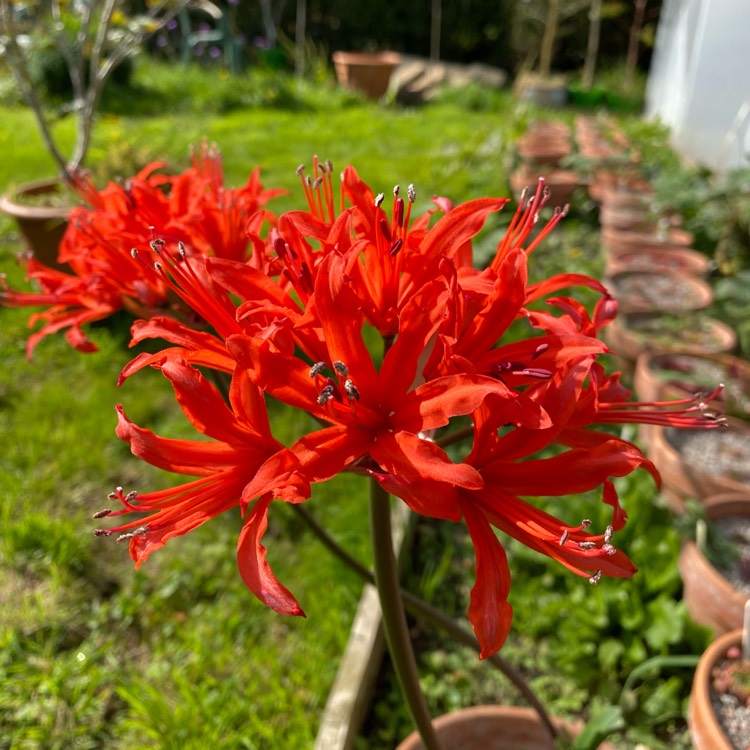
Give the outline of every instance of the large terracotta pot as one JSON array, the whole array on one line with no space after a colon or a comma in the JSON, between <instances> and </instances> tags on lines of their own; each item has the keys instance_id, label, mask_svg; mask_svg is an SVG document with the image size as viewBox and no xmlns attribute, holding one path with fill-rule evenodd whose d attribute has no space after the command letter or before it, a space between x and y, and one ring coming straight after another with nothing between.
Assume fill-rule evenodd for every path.
<instances>
[{"instance_id":1,"label":"large terracotta pot","mask_svg":"<svg viewBox=\"0 0 750 750\"><path fill-rule=\"evenodd\" d=\"M26 249L38 260L48 266L58 267L57 258L60 244L67 228L68 216L74 206L58 205L44 205L40 202L24 200L31 198L40 198L47 195L53 196L62 193L62 183L55 179L46 179L23 184L17 187L12 196L6 195L0 197L0 210L15 219Z\"/></svg>"},{"instance_id":2,"label":"large terracotta pot","mask_svg":"<svg viewBox=\"0 0 750 750\"><path fill-rule=\"evenodd\" d=\"M678 246L672 248L635 250L628 252L623 252L613 255L608 255L605 266L605 274L609 276L619 273L631 271L646 272L659 274L668 273L680 273L704 278L710 270L711 262L707 256L695 250Z\"/></svg>"},{"instance_id":3,"label":"large terracotta pot","mask_svg":"<svg viewBox=\"0 0 750 750\"><path fill-rule=\"evenodd\" d=\"M555 746L547 731L535 711L529 708L501 706L477 706L455 711L435 719L433 723L442 746L446 750L555 750ZM423 750L423 745L416 731L399 744L396 750ZM571 737L575 736L581 728L562 722L556 722L560 729ZM613 750L612 745L608 743L601 743L598 750Z\"/></svg>"},{"instance_id":4,"label":"large terracotta pot","mask_svg":"<svg viewBox=\"0 0 750 750\"><path fill-rule=\"evenodd\" d=\"M333 53L332 57L338 80L343 87L359 91L365 94L369 99L378 99L386 93L393 71L400 62L400 56L393 52L365 53L338 51Z\"/></svg>"},{"instance_id":5,"label":"large terracotta pot","mask_svg":"<svg viewBox=\"0 0 750 750\"><path fill-rule=\"evenodd\" d=\"M712 410L750 421L750 363L743 359L724 353L710 353L698 350L683 349L672 352L644 352L636 362L634 377L634 389L639 401L650 402L691 398L700 393L711 393L720 383L725 387L711 405ZM639 437L642 444L648 445L654 426L641 424L639 428Z\"/></svg>"},{"instance_id":6,"label":"large terracotta pot","mask_svg":"<svg viewBox=\"0 0 750 750\"><path fill-rule=\"evenodd\" d=\"M695 542L688 540L683 545L678 563L683 583L683 599L692 618L697 622L712 628L716 636L742 627L745 603L750 597L731 583L725 576L714 567ZM706 519L712 521L732 517L750 518L750 488L746 494L727 494L710 497L704 502Z\"/></svg>"},{"instance_id":7,"label":"large terracotta pot","mask_svg":"<svg viewBox=\"0 0 750 750\"><path fill-rule=\"evenodd\" d=\"M647 249L668 249L674 247L689 247L693 241L693 235L685 230L673 227L657 232L647 232L631 231L602 227L601 236L602 247L606 255L611 256Z\"/></svg>"},{"instance_id":8,"label":"large terracotta pot","mask_svg":"<svg viewBox=\"0 0 750 750\"><path fill-rule=\"evenodd\" d=\"M676 314L705 309L713 300L712 288L703 280L689 274L667 273L654 274L649 272L631 271L624 271L608 277L605 282L618 302L618 311L624 314L639 312L664 312Z\"/></svg>"},{"instance_id":9,"label":"large terracotta pot","mask_svg":"<svg viewBox=\"0 0 750 750\"><path fill-rule=\"evenodd\" d=\"M688 711L688 724L694 750L734 750L715 715L711 699L712 674L715 667L726 655L729 648L741 646L742 630L736 630L725 634L713 641L701 657L694 676Z\"/></svg>"},{"instance_id":10,"label":"large terracotta pot","mask_svg":"<svg viewBox=\"0 0 750 750\"><path fill-rule=\"evenodd\" d=\"M638 359L635 372L634 387L640 401L652 401L687 398L699 392L712 392L720 382L724 387L713 407L734 417L750 421L750 361L725 353L710 353L698 350L683 349L672 352L647 352Z\"/></svg>"},{"instance_id":11,"label":"large terracotta pot","mask_svg":"<svg viewBox=\"0 0 750 750\"><path fill-rule=\"evenodd\" d=\"M700 348L708 352L730 352L737 344L737 334L732 328L720 321L700 313L695 315L678 318L657 313L636 313L619 316L603 330L604 337L614 352L620 357L632 363L645 351L671 351L688 347Z\"/></svg>"},{"instance_id":12,"label":"large terracotta pot","mask_svg":"<svg viewBox=\"0 0 750 750\"><path fill-rule=\"evenodd\" d=\"M547 205L555 207L568 204L575 190L583 185L581 179L575 171L556 168L532 167L523 166L513 172L510 177L511 189L516 199L520 200L523 190L529 188L534 189L540 177L544 177L545 187L548 191L549 196Z\"/></svg>"},{"instance_id":13,"label":"large terracotta pot","mask_svg":"<svg viewBox=\"0 0 750 750\"><path fill-rule=\"evenodd\" d=\"M750 459L750 427L738 420L729 419L727 427L708 430L680 430L673 428L655 427L650 435L647 453L660 472L663 485L663 494L671 510L676 513L682 513L686 499L693 499L703 502L707 497L727 493L750 494L750 471L748 467Z\"/></svg>"},{"instance_id":14,"label":"large terracotta pot","mask_svg":"<svg viewBox=\"0 0 750 750\"><path fill-rule=\"evenodd\" d=\"M567 137L556 135L536 135L532 133L528 133L520 138L516 146L516 153L525 163L531 166L545 168L553 168L558 167L562 159L570 153L571 147Z\"/></svg>"}]
</instances>

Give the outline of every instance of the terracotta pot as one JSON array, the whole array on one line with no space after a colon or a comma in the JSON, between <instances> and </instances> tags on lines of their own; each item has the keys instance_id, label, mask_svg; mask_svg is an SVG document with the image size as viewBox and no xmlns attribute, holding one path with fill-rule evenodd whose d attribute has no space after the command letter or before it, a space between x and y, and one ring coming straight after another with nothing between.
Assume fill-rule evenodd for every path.
<instances>
[{"instance_id":1,"label":"terracotta pot","mask_svg":"<svg viewBox=\"0 0 750 750\"><path fill-rule=\"evenodd\" d=\"M364 53L338 51L333 53L332 57L338 80L341 86L362 92L370 99L378 99L386 93L393 70L400 62L400 56L394 52Z\"/></svg>"},{"instance_id":2,"label":"terracotta pot","mask_svg":"<svg viewBox=\"0 0 750 750\"><path fill-rule=\"evenodd\" d=\"M697 622L713 629L716 636L742 627L745 603L750 597L735 586L715 568L694 541L687 541L683 544L678 564L683 582L683 599L692 618ZM750 518L750 489L744 494L727 494L712 496L704 501L706 520L713 521L730 517Z\"/></svg>"},{"instance_id":3,"label":"terracotta pot","mask_svg":"<svg viewBox=\"0 0 750 750\"><path fill-rule=\"evenodd\" d=\"M678 430L673 428L655 427L650 433L647 454L662 475L663 494L671 510L676 513L684 512L685 500L692 499L702 502L712 496L725 493L750 494L750 471L744 473L750 459L750 426L738 420L727 419L727 427L708 430Z\"/></svg>"},{"instance_id":4,"label":"terracotta pot","mask_svg":"<svg viewBox=\"0 0 750 750\"><path fill-rule=\"evenodd\" d=\"M626 376L632 376L636 361L642 353L654 351L673 351L690 347L696 347L708 352L731 352L737 344L737 334L732 328L720 321L699 312L692 315L686 315L681 318L660 313L635 313L619 316L610 324L603 329L603 338L616 356L620 367Z\"/></svg>"},{"instance_id":5,"label":"terracotta pot","mask_svg":"<svg viewBox=\"0 0 750 750\"><path fill-rule=\"evenodd\" d=\"M517 200L520 200L523 190L527 188L535 188L540 176L545 178L545 186L549 191L548 206L562 206L569 202L575 190L583 185L580 177L573 171L554 168L550 169L521 167L511 174L510 181L512 191Z\"/></svg>"},{"instance_id":6,"label":"terracotta pot","mask_svg":"<svg viewBox=\"0 0 750 750\"><path fill-rule=\"evenodd\" d=\"M435 719L433 723L442 746L446 750L554 750L555 745L535 712L531 708L496 706L478 706L455 711ZM423 750L423 745L417 733L413 733L398 745L397 750ZM580 731L580 726L576 727L564 722L555 722L561 730L573 737ZM608 743L601 743L598 750L613 750L612 745Z\"/></svg>"},{"instance_id":7,"label":"terracotta pot","mask_svg":"<svg viewBox=\"0 0 750 750\"><path fill-rule=\"evenodd\" d=\"M38 260L46 265L58 268L62 267L57 262L59 247L67 227L68 216L73 206L46 205L24 202L23 197L51 195L58 193L62 190L62 183L55 179L46 179L23 184L17 187L12 198L8 195L0 197L0 210L14 218L17 224L26 249Z\"/></svg>"},{"instance_id":8,"label":"terracotta pot","mask_svg":"<svg viewBox=\"0 0 750 750\"><path fill-rule=\"evenodd\" d=\"M646 203L640 205L633 203L623 205L610 202L605 198L602 202L599 214L601 228L643 232L653 232L658 230L659 218L652 213Z\"/></svg>"},{"instance_id":9,"label":"terracotta pot","mask_svg":"<svg viewBox=\"0 0 750 750\"><path fill-rule=\"evenodd\" d=\"M535 136L556 137L563 138L567 140L570 138L570 127L561 121L538 119L531 122L528 126L526 132Z\"/></svg>"},{"instance_id":10,"label":"terracotta pot","mask_svg":"<svg viewBox=\"0 0 750 750\"><path fill-rule=\"evenodd\" d=\"M520 159L530 166L535 167L548 166L557 167L562 159L571 152L571 147L567 137L556 134L546 135L542 133L528 133L518 140L516 147L516 152Z\"/></svg>"},{"instance_id":11,"label":"terracotta pot","mask_svg":"<svg viewBox=\"0 0 750 750\"><path fill-rule=\"evenodd\" d=\"M701 657L694 676L688 711L688 724L694 750L734 750L717 719L712 706L711 693L712 672L717 664L726 657L728 649L741 646L742 630L735 630L721 636L712 642Z\"/></svg>"},{"instance_id":12,"label":"terracotta pot","mask_svg":"<svg viewBox=\"0 0 750 750\"><path fill-rule=\"evenodd\" d=\"M655 192L650 182L633 178L616 180L602 191L602 207L650 207L655 198Z\"/></svg>"},{"instance_id":13,"label":"terracotta pot","mask_svg":"<svg viewBox=\"0 0 750 750\"><path fill-rule=\"evenodd\" d=\"M689 247L693 241L693 235L689 232L676 228L668 228L663 231L651 232L628 231L603 227L601 231L601 240L603 249L608 256L616 256L620 254L649 249L669 249L673 247Z\"/></svg>"},{"instance_id":14,"label":"terracotta pot","mask_svg":"<svg viewBox=\"0 0 750 750\"><path fill-rule=\"evenodd\" d=\"M722 353L710 353L695 349L684 349L671 352L653 352L643 354L637 361L634 382L635 390L640 400L649 401L688 398L694 393L711 391L721 382L725 386L718 400L712 403L713 408L750 422L750 362L741 358Z\"/></svg>"},{"instance_id":15,"label":"terracotta pot","mask_svg":"<svg viewBox=\"0 0 750 750\"><path fill-rule=\"evenodd\" d=\"M732 328L722 322L702 313L684 317L684 328L678 327L679 318L658 313L634 313L619 316L603 330L603 334L617 355L635 361L644 351L672 351L689 347L699 348L707 352L731 352L737 344L737 334Z\"/></svg>"},{"instance_id":16,"label":"terracotta pot","mask_svg":"<svg viewBox=\"0 0 750 750\"><path fill-rule=\"evenodd\" d=\"M694 276L674 273L665 273L655 274L646 272L628 271L615 274L607 278L605 282L618 303L618 310L623 314L642 312L664 312L677 314L705 309L713 299L712 289L706 282Z\"/></svg>"},{"instance_id":17,"label":"terracotta pot","mask_svg":"<svg viewBox=\"0 0 750 750\"><path fill-rule=\"evenodd\" d=\"M700 393L711 393L720 382L725 385L720 395L711 405L712 410L750 421L750 363L745 360L728 354L718 353L713 354L699 350L682 349L671 352L646 352L639 356L636 362L634 376L634 390L639 400L648 402L685 399ZM654 425L639 425L639 436L641 444L648 445Z\"/></svg>"},{"instance_id":18,"label":"terracotta pot","mask_svg":"<svg viewBox=\"0 0 750 750\"><path fill-rule=\"evenodd\" d=\"M667 249L635 250L607 256L604 274L609 276L619 273L631 271L658 273L679 273L702 277L707 275L711 267L711 262L707 256L695 250L681 247L675 247Z\"/></svg>"}]
</instances>

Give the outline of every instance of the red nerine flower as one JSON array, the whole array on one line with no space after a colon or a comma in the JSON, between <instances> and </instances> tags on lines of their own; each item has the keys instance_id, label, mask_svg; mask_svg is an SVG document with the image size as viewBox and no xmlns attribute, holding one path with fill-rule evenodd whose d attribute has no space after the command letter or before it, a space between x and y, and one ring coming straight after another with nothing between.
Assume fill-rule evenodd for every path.
<instances>
[{"instance_id":1,"label":"red nerine flower","mask_svg":"<svg viewBox=\"0 0 750 750\"><path fill-rule=\"evenodd\" d=\"M136 492L126 493L119 487L109 498L121 501L122 509L114 511L107 509L96 514L96 518L139 515L135 519L114 527L95 531L98 536L120 535L118 541L129 541L130 555L138 567L154 552L174 537L184 534L223 512L239 506L244 488L267 459L284 447L271 436L263 395L239 369L232 378L228 406L215 387L197 370L185 362L173 357L156 366L171 382L181 408L196 430L212 440L191 441L163 438L132 423L119 405L117 435L130 444L133 454L150 464L168 471L196 476L196 480L165 490L142 494ZM253 593L268 606L284 614L305 615L291 593L277 581L266 560L266 551L261 541L267 526L267 513L272 497L268 494L259 499L247 517L238 542L238 566L243 579Z\"/></svg>"},{"instance_id":2,"label":"red nerine flower","mask_svg":"<svg viewBox=\"0 0 750 750\"><path fill-rule=\"evenodd\" d=\"M202 255L246 260L251 247L244 227L253 214L258 228L265 222L273 223L274 216L261 208L280 191L263 191L257 168L241 189L225 189L219 151L204 144L194 157L194 166L179 175L169 176L157 172L165 164L158 162L150 164L122 185L111 183L101 191L95 190L88 176L80 174L75 187L88 204L73 208L59 254L59 262L69 265L71 274L49 268L33 260L27 260L27 277L38 285L42 291L29 293L4 288L0 293L0 303L9 306L50 306L46 310L31 317L30 326L44 321L42 328L30 337L27 347L29 357L41 338L65 329L68 342L82 353L96 351L96 346L86 338L81 326L106 317L124 307L137 317L147 319L157 313L171 312L179 316L181 311L170 311L169 285L152 265L159 260L154 250L187 256ZM131 252L134 247L140 252L135 257Z\"/></svg>"},{"instance_id":3,"label":"red nerine flower","mask_svg":"<svg viewBox=\"0 0 750 750\"><path fill-rule=\"evenodd\" d=\"M542 184L520 205L487 268L473 269L471 243L491 212L501 209L505 199L485 198L454 207L442 198L435 201L446 213L432 224L431 211L412 221L413 188L404 200L396 189L390 212L350 166L343 172L340 198L334 196L331 165L315 161L312 178L301 179L309 210L282 214L265 239L259 232L269 217L260 209L244 224L253 249L251 259L207 257L213 239L235 249L240 240L217 223L204 223L200 241L175 247L157 237L129 258L193 318L154 317L134 324L133 341L160 337L171 346L138 357L123 370L123 378L150 364L171 380L183 411L208 441L169 441L129 422L120 408L119 436L129 442L134 453L157 466L197 476L196 480L169 490L137 496L114 493L124 509L107 515L146 513L146 517L98 534L122 533L138 565L166 541L237 505L246 517L237 550L241 576L259 599L281 613L302 614L294 596L272 575L262 542L272 498L296 504L310 498L311 486L346 470L366 475L423 515L466 523L476 551L476 578L468 613L485 657L500 649L511 625L510 572L497 529L595 582L603 575L630 577L636 570L625 554L613 547L613 536L627 520L612 480L644 467L658 481L657 471L636 446L599 427L628 422L712 427L719 424L702 401L649 404L634 403L615 375L608 375L597 359L610 351L598 336L615 315L616 305L600 282L573 272L528 284L528 257L563 215L559 212L535 235L531 234L546 199ZM560 519L533 504L532 498L575 495L602 487L602 501L613 508L611 525L595 534L576 510L559 507ZM285 447L271 435L263 394L312 415L321 426ZM198 166L208 198L197 199L186 182L176 191L188 226L203 203L226 205L217 164L205 154ZM602 295L591 313L573 297L549 296L581 284ZM194 366L232 375L228 403ZM462 460L453 460L444 448L470 438ZM469 419L473 426L440 436L440 430L456 427L457 418ZM383 342L383 358L367 349L373 337Z\"/></svg>"},{"instance_id":4,"label":"red nerine flower","mask_svg":"<svg viewBox=\"0 0 750 750\"><path fill-rule=\"evenodd\" d=\"M325 259L318 274L311 306L321 327L327 356L312 365L301 357L276 350L261 341L242 336L231 337L226 344L240 366L260 388L278 400L306 411L330 426L306 436L284 453L271 459L246 489L246 503L255 495L270 491L289 493L289 482L302 474L309 483L326 480L363 458L394 474L409 477L427 477L471 488L482 484L472 467L454 463L433 443L420 437L420 433L447 425L451 418L473 412L491 392L507 399L514 421L539 427L548 423L543 410L493 377L467 374L443 376L423 383L419 369L421 355L442 321L450 291L444 280L437 278L425 285L401 311L399 331L378 372L362 337L363 317L352 289L343 280L344 257L332 254Z\"/></svg>"}]
</instances>

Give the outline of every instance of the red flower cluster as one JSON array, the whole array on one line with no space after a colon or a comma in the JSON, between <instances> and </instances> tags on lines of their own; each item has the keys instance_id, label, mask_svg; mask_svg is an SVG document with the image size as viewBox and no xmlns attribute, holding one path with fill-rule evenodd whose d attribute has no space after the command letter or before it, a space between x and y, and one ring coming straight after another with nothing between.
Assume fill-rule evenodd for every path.
<instances>
[{"instance_id":1,"label":"red flower cluster","mask_svg":"<svg viewBox=\"0 0 750 750\"><path fill-rule=\"evenodd\" d=\"M138 317L147 318L169 306L176 315L190 313L173 307L168 285L153 266L160 249L180 246L187 257L198 255L243 261L248 258L249 242L244 230L249 217L255 216L257 222L276 221L274 216L258 211L281 190L263 190L257 168L242 188L232 189L225 188L219 151L204 142L193 155L193 166L180 174L168 176L158 172L166 165L157 162L150 164L123 185L112 183L98 192L85 173L79 175L74 187L86 204L72 210L58 259L61 264L69 264L72 274L48 267L31 258L25 259L28 280L34 280L41 291L29 293L0 288L0 304L8 306L50 306L46 310L31 317L30 327L41 321L45 324L28 339L28 356L43 337L66 329L66 340L80 352L96 351L95 345L86 338L81 326L107 317L124 307Z\"/></svg>"},{"instance_id":2,"label":"red flower cluster","mask_svg":"<svg viewBox=\"0 0 750 750\"><path fill-rule=\"evenodd\" d=\"M616 306L599 281L571 273L530 285L527 272L530 253L562 215L558 212L532 240L531 234L545 200L543 186L521 203L491 263L482 271L472 267L471 244L490 213L504 207L505 199L484 198L453 207L442 198L435 201L443 215L411 218L416 192L395 190L392 201L373 193L350 166L343 172L340 198L334 195L331 165L316 162L312 177L302 179L309 210L284 213L265 239L259 236L257 215L246 225L254 254L247 260L162 251L154 268L161 285L209 324L213 331L198 331L173 318L157 317L135 323L134 340L161 337L172 345L156 354L141 354L124 371L123 378L149 364L169 378L184 414L207 440L186 441L162 438L130 422L120 407L118 434L140 458L156 466L198 477L175 488L141 495L118 488L110 497L123 505L96 515L138 517L96 534L127 540L137 567L157 548L233 506L240 506L246 520L237 545L240 574L255 596L280 613L304 614L293 595L272 574L262 542L272 499L299 504L310 497L312 486L347 470L366 475L423 515L466 523L476 550L476 580L468 612L485 657L500 649L511 626L510 573L497 528L596 583L601 575L631 577L636 569L612 538L627 520L612 481L642 466L658 480L657 471L636 446L596 425L635 421L714 426L716 422L696 404L628 404L629 393L597 361L608 352L598 333L614 317ZM562 521L539 509L526 498L586 492L601 487L603 501L612 507L612 524L596 533L587 520ZM311 414L321 426L286 447L274 439L264 403L264 394ZM549 296L573 285L585 285L602 295L591 315L575 298ZM232 375L227 400L195 365ZM452 459L444 448L466 440L462 461ZM530 304L545 297L550 311L534 310ZM374 353L368 345L375 339L383 343Z\"/></svg>"}]
</instances>

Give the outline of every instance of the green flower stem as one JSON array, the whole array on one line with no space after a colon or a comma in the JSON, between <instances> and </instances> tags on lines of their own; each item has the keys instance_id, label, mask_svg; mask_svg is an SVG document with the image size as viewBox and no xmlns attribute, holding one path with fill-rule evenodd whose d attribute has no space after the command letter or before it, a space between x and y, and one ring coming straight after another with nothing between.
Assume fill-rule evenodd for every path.
<instances>
[{"instance_id":1,"label":"green flower stem","mask_svg":"<svg viewBox=\"0 0 750 750\"><path fill-rule=\"evenodd\" d=\"M409 611L442 630L457 641L478 652L479 644L473 634L452 618L422 599L402 588L400 592L404 604ZM365 582L374 585L375 578L372 572L338 544L306 509L302 505L295 504L288 506L302 518L323 545ZM498 654L494 653L486 660L504 674L536 712L553 740L558 736L558 732L545 708L519 670Z\"/></svg>"},{"instance_id":2,"label":"green flower stem","mask_svg":"<svg viewBox=\"0 0 750 750\"><path fill-rule=\"evenodd\" d=\"M420 686L416 662L401 596L397 564L393 549L389 496L375 480L370 478L370 523L375 581L380 601L384 631L389 652L403 695L426 750L440 750L440 745L434 730L426 702Z\"/></svg>"}]
</instances>

